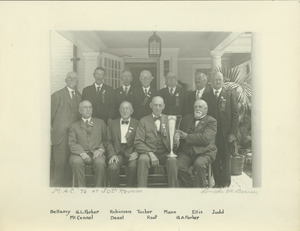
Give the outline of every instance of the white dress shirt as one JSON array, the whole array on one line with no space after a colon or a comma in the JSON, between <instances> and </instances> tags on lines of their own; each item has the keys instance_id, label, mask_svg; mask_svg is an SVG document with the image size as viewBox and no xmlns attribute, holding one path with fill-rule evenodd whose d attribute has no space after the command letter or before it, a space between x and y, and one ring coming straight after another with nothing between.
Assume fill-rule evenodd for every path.
<instances>
[{"instance_id":1,"label":"white dress shirt","mask_svg":"<svg viewBox=\"0 0 300 231\"><path fill-rule=\"evenodd\" d=\"M147 88L144 88L143 86L143 90L144 94L146 89L147 95L149 93L150 87L149 85Z\"/></svg>"},{"instance_id":2,"label":"white dress shirt","mask_svg":"<svg viewBox=\"0 0 300 231\"><path fill-rule=\"evenodd\" d=\"M67 86L68 92L69 90L69 94L71 98L72 100L73 98L73 94L72 93L73 91L75 95L75 90Z\"/></svg>"},{"instance_id":3,"label":"white dress shirt","mask_svg":"<svg viewBox=\"0 0 300 231\"><path fill-rule=\"evenodd\" d=\"M127 94L129 92L131 85L125 86L126 85L122 85L124 93L125 91L126 86L127 88Z\"/></svg>"},{"instance_id":4,"label":"white dress shirt","mask_svg":"<svg viewBox=\"0 0 300 231\"><path fill-rule=\"evenodd\" d=\"M127 143L126 135L128 131L130 123L130 119L129 117L128 124L122 124L123 119L121 117L120 121L121 135L121 143Z\"/></svg>"},{"instance_id":5,"label":"white dress shirt","mask_svg":"<svg viewBox=\"0 0 300 231\"><path fill-rule=\"evenodd\" d=\"M99 91L101 91L103 84L103 83L99 85L95 83L94 86L95 84L96 90L97 92L98 88L98 86L99 88L100 86Z\"/></svg>"},{"instance_id":6,"label":"white dress shirt","mask_svg":"<svg viewBox=\"0 0 300 231\"><path fill-rule=\"evenodd\" d=\"M202 90L198 90L197 88L196 93L196 99L201 99L202 96L205 89L205 88L200 89Z\"/></svg>"},{"instance_id":7,"label":"white dress shirt","mask_svg":"<svg viewBox=\"0 0 300 231\"><path fill-rule=\"evenodd\" d=\"M156 120L155 122L157 129L158 132L160 129L161 121L160 120ZM157 116L153 114L152 113L153 117L153 118L157 117L159 116ZM161 118L161 115L160 116Z\"/></svg>"},{"instance_id":8,"label":"white dress shirt","mask_svg":"<svg viewBox=\"0 0 300 231\"><path fill-rule=\"evenodd\" d=\"M215 96L216 95L216 91L218 91L218 98L222 90L222 88L221 88L217 90L213 88L213 92Z\"/></svg>"},{"instance_id":9,"label":"white dress shirt","mask_svg":"<svg viewBox=\"0 0 300 231\"><path fill-rule=\"evenodd\" d=\"M90 123L91 117L87 118L89 119L82 118L82 119L85 124L87 120L89 124Z\"/></svg>"},{"instance_id":10,"label":"white dress shirt","mask_svg":"<svg viewBox=\"0 0 300 231\"><path fill-rule=\"evenodd\" d=\"M172 94L174 94L176 90L176 86L173 88L168 87L169 91L170 94L171 90L172 88Z\"/></svg>"}]
</instances>

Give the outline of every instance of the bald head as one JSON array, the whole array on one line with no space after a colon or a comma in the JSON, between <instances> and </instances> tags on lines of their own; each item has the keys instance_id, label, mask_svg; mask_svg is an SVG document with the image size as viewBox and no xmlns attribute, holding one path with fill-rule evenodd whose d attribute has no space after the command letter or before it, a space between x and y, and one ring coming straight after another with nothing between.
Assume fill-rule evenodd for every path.
<instances>
[{"instance_id":1,"label":"bald head","mask_svg":"<svg viewBox=\"0 0 300 231\"><path fill-rule=\"evenodd\" d=\"M139 79L141 83L144 88L148 88L149 87L151 83L154 78L155 77L153 77L151 72L147 70L143 70L140 74L140 78Z\"/></svg>"},{"instance_id":2,"label":"bald head","mask_svg":"<svg viewBox=\"0 0 300 231\"><path fill-rule=\"evenodd\" d=\"M79 111L82 116L82 117L86 119L91 117L92 115L92 105L89 101L85 100L81 102L80 101L79 107Z\"/></svg>"},{"instance_id":3,"label":"bald head","mask_svg":"<svg viewBox=\"0 0 300 231\"><path fill-rule=\"evenodd\" d=\"M66 76L65 81L68 87L72 88L70 89L75 89L77 85L78 81L78 76L76 72L74 71L70 71L72 72L68 72Z\"/></svg>"},{"instance_id":4,"label":"bald head","mask_svg":"<svg viewBox=\"0 0 300 231\"><path fill-rule=\"evenodd\" d=\"M160 116L162 112L165 107L164 101L162 97L158 96L154 96L150 104L150 108L151 108L154 115L159 116Z\"/></svg>"},{"instance_id":5,"label":"bald head","mask_svg":"<svg viewBox=\"0 0 300 231\"><path fill-rule=\"evenodd\" d=\"M123 101L120 105L119 110L121 116L123 120L127 121L131 116L133 112L133 108L131 103L127 101Z\"/></svg>"}]
</instances>

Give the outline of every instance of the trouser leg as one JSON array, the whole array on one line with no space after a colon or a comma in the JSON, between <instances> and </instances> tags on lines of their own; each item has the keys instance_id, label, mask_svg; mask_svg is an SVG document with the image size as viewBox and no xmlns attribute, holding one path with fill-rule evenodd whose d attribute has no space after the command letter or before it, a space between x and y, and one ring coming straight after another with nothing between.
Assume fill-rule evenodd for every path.
<instances>
[{"instance_id":1,"label":"trouser leg","mask_svg":"<svg viewBox=\"0 0 300 231\"><path fill-rule=\"evenodd\" d=\"M168 182L168 187L178 187L178 168L177 159L175 158L167 158L166 163L167 174Z\"/></svg>"},{"instance_id":2,"label":"trouser leg","mask_svg":"<svg viewBox=\"0 0 300 231\"><path fill-rule=\"evenodd\" d=\"M210 158L207 156L198 156L195 161L193 166L194 168L194 172L195 176L194 181L194 187L197 187L202 188L207 186L206 183L206 174L208 167L209 162L210 164Z\"/></svg>"},{"instance_id":3,"label":"trouser leg","mask_svg":"<svg viewBox=\"0 0 300 231\"><path fill-rule=\"evenodd\" d=\"M192 180L190 175L188 172L188 170L191 165L191 158L188 156L184 154L180 154L182 155L179 155L177 160L178 166L178 183L180 187L192 187Z\"/></svg>"},{"instance_id":4,"label":"trouser leg","mask_svg":"<svg viewBox=\"0 0 300 231\"><path fill-rule=\"evenodd\" d=\"M137 159L134 160L130 161L129 161L126 168L125 167L126 181L126 186L129 187L134 187L136 183L137 177Z\"/></svg>"},{"instance_id":5,"label":"trouser leg","mask_svg":"<svg viewBox=\"0 0 300 231\"><path fill-rule=\"evenodd\" d=\"M229 147L230 144L229 143L225 141L227 143L224 143L224 152L222 156L222 186L225 187L229 187L231 183L231 155Z\"/></svg>"},{"instance_id":6,"label":"trouser leg","mask_svg":"<svg viewBox=\"0 0 300 231\"><path fill-rule=\"evenodd\" d=\"M150 165L150 159L148 155L146 154L141 154L138 159L137 169L137 173L138 187L147 187L148 181L148 176Z\"/></svg>"},{"instance_id":7,"label":"trouser leg","mask_svg":"<svg viewBox=\"0 0 300 231\"><path fill-rule=\"evenodd\" d=\"M80 156L75 155L71 155L70 159L70 163L73 173L73 175L75 183L78 187L84 187L86 186L85 175L85 166L84 162Z\"/></svg>"},{"instance_id":8,"label":"trouser leg","mask_svg":"<svg viewBox=\"0 0 300 231\"><path fill-rule=\"evenodd\" d=\"M98 187L105 187L106 185L106 173L105 168L106 164L105 163L106 157L104 155L100 155L102 156L98 157L94 160L93 161L93 167L95 175L95 186Z\"/></svg>"},{"instance_id":9,"label":"trouser leg","mask_svg":"<svg viewBox=\"0 0 300 231\"><path fill-rule=\"evenodd\" d=\"M65 136L60 144L54 145L53 148L54 165L53 184L56 187L61 187L70 186L71 178L72 175L69 163L68 164L69 156L70 156L69 152L68 143L67 145L68 140L67 136Z\"/></svg>"},{"instance_id":10,"label":"trouser leg","mask_svg":"<svg viewBox=\"0 0 300 231\"><path fill-rule=\"evenodd\" d=\"M118 155L119 161L119 163L113 163L108 165L108 179L110 183L110 187L119 187L120 183L120 168L123 164L123 157L120 155Z\"/></svg>"}]
</instances>

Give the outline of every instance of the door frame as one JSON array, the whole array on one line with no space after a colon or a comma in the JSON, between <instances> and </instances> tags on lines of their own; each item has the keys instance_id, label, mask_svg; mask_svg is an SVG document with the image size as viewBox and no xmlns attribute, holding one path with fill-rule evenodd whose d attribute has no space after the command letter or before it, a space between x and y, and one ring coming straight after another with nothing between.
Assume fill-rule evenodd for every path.
<instances>
[{"instance_id":1,"label":"door frame","mask_svg":"<svg viewBox=\"0 0 300 231\"><path fill-rule=\"evenodd\" d=\"M156 85L157 89L161 89L159 88L160 78L160 58L124 58L124 68L128 62L128 64L133 63L152 63L156 64L156 74L157 72L156 81Z\"/></svg>"}]
</instances>

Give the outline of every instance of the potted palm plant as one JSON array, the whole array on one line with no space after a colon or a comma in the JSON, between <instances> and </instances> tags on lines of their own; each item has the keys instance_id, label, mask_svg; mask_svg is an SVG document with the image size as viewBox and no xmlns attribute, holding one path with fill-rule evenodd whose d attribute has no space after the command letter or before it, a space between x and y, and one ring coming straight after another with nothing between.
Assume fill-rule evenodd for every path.
<instances>
[{"instance_id":1,"label":"potted palm plant","mask_svg":"<svg viewBox=\"0 0 300 231\"><path fill-rule=\"evenodd\" d=\"M221 72L223 75L225 84L225 89L236 93L239 111L239 127L237 141L232 147L231 154L231 175L240 175L243 169L245 156L246 156L248 152L251 152L251 71L241 74L239 68L218 67L214 67L213 71Z\"/></svg>"}]
</instances>

